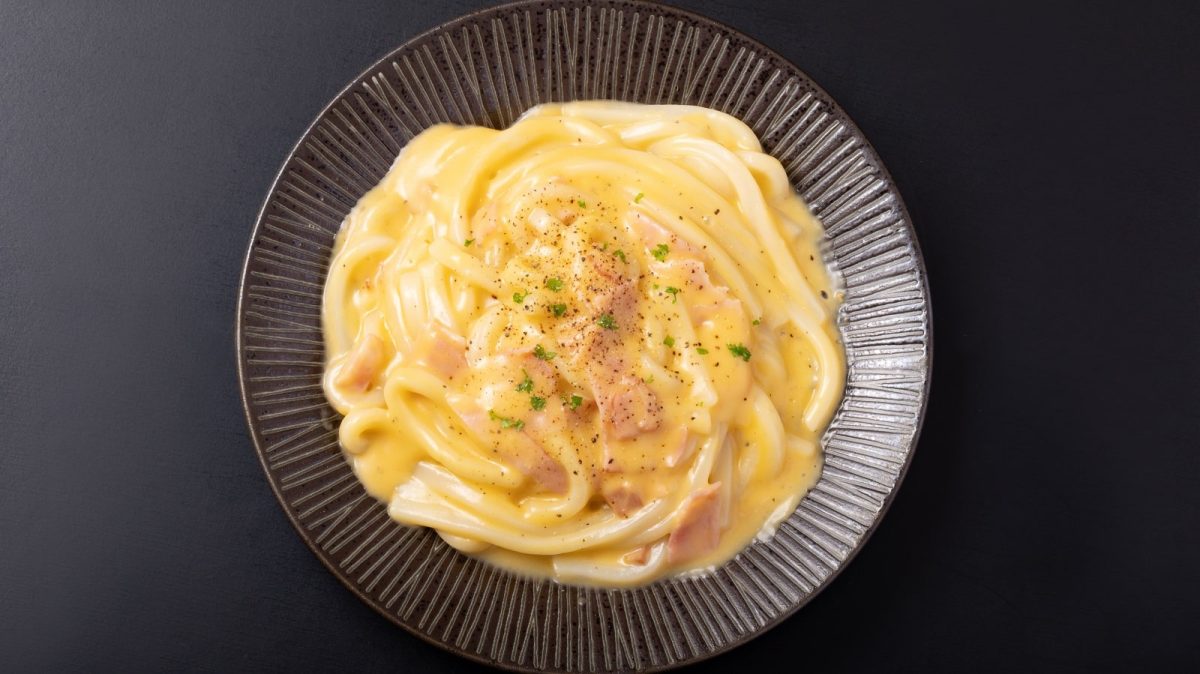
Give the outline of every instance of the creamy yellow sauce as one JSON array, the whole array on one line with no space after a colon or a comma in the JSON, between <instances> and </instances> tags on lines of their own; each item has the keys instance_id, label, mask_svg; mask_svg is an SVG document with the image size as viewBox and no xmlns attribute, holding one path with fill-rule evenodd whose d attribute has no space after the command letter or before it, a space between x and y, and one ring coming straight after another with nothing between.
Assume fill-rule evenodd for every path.
<instances>
[{"instance_id":1,"label":"creamy yellow sauce","mask_svg":"<svg viewBox=\"0 0 1200 674\"><path fill-rule=\"evenodd\" d=\"M356 204L338 236L324 295L323 318L328 363L323 383L330 403L343 415L340 442L360 481L402 523L432 527L456 548L506 567L575 583L624 586L719 565L789 514L820 474L819 439L843 393L844 358L834 321L841 295L818 250L823 230L792 190L778 161L765 154L752 131L733 117L705 108L582 102L534 107L508 130L438 125L407 144L385 178Z\"/></svg>"}]
</instances>

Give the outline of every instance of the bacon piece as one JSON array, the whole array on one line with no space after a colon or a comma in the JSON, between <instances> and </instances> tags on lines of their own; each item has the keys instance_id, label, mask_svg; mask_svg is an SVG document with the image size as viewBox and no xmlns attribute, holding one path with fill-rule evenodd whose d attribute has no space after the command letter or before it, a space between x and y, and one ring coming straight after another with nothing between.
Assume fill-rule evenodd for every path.
<instances>
[{"instance_id":1,"label":"bacon piece","mask_svg":"<svg viewBox=\"0 0 1200 674\"><path fill-rule=\"evenodd\" d=\"M484 443L494 443L503 461L531 479L546 491L561 494L568 490L568 480L565 468L545 451L543 447L524 429L498 429L505 434L502 442L496 442L497 422L471 400L462 395L448 395L447 402L468 428Z\"/></svg>"},{"instance_id":2,"label":"bacon piece","mask_svg":"<svg viewBox=\"0 0 1200 674\"><path fill-rule=\"evenodd\" d=\"M621 440L633 438L643 433L657 430L662 422L662 406L653 390L642 380L631 377L624 377L610 385L602 386L602 391L598 391L602 418L614 437Z\"/></svg>"},{"instance_id":3,"label":"bacon piece","mask_svg":"<svg viewBox=\"0 0 1200 674\"><path fill-rule=\"evenodd\" d=\"M603 495L605 500L614 513L620 517L625 518L637 511L644 505L643 500L633 488L625 482L604 490Z\"/></svg>"},{"instance_id":4,"label":"bacon piece","mask_svg":"<svg viewBox=\"0 0 1200 674\"><path fill-rule=\"evenodd\" d=\"M625 274L625 264L606 251L593 248L584 253L576 263L581 277L589 279L587 309L583 314L559 326L556 334L560 348L573 368L584 369L608 437L618 440L626 440L658 429L662 420L662 406L653 390L641 380L631 374L635 363L631 361L622 344L624 330L636 328L638 295L636 285ZM616 473L621 470L606 443L603 470ZM609 325L602 325L602 316Z\"/></svg>"},{"instance_id":5,"label":"bacon piece","mask_svg":"<svg viewBox=\"0 0 1200 674\"><path fill-rule=\"evenodd\" d=\"M521 449L505 456L512 465L548 492L559 494L565 493L568 488L568 481L566 471L562 465L547 454L544 449L527 434L519 430Z\"/></svg>"},{"instance_id":6,"label":"bacon piece","mask_svg":"<svg viewBox=\"0 0 1200 674\"><path fill-rule=\"evenodd\" d=\"M659 244L668 244L671 250L692 253L697 252L696 247L677 235L658 221L639 211L632 211L629 220L632 228L649 249Z\"/></svg>"},{"instance_id":7,"label":"bacon piece","mask_svg":"<svg viewBox=\"0 0 1200 674\"><path fill-rule=\"evenodd\" d=\"M461 336L452 333L440 324L435 323L429 338L425 341L424 354L421 359L429 368L436 372L444 379L453 379L467 366L465 342Z\"/></svg>"},{"instance_id":8,"label":"bacon piece","mask_svg":"<svg viewBox=\"0 0 1200 674\"><path fill-rule=\"evenodd\" d=\"M686 279L685 283L693 290L701 290L713 287L713 283L710 278L703 262L697 259L689 258L674 260L671 262L671 266L680 270L686 275Z\"/></svg>"},{"instance_id":9,"label":"bacon piece","mask_svg":"<svg viewBox=\"0 0 1200 674\"><path fill-rule=\"evenodd\" d=\"M369 389L384 365L384 341L375 334L367 334L363 340L357 343L340 369L336 379L336 384L358 392L363 392Z\"/></svg>"},{"instance_id":10,"label":"bacon piece","mask_svg":"<svg viewBox=\"0 0 1200 674\"><path fill-rule=\"evenodd\" d=\"M720 482L707 486L691 494L681 510L676 527L668 537L667 550L668 562L672 564L686 562L713 551L719 543L720 533L719 519L720 511L719 489Z\"/></svg>"},{"instance_id":11,"label":"bacon piece","mask_svg":"<svg viewBox=\"0 0 1200 674\"><path fill-rule=\"evenodd\" d=\"M532 354L532 348L521 356L520 361L521 367L533 379L535 388L544 394L556 392L558 385L558 373L554 366L549 362L538 358Z\"/></svg>"}]
</instances>

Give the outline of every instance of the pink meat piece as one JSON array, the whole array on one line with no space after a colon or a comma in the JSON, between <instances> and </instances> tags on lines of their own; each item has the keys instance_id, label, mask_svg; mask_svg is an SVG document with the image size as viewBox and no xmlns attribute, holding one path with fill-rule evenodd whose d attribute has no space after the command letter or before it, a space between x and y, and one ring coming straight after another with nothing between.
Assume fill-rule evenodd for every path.
<instances>
[{"instance_id":1,"label":"pink meat piece","mask_svg":"<svg viewBox=\"0 0 1200 674\"><path fill-rule=\"evenodd\" d=\"M337 384L359 392L368 390L380 372L384 364L384 341L374 334L369 334L356 345L341 368L336 379Z\"/></svg>"},{"instance_id":2,"label":"pink meat piece","mask_svg":"<svg viewBox=\"0 0 1200 674\"><path fill-rule=\"evenodd\" d=\"M656 395L644 381L633 377L623 377L618 381L603 387L603 396L598 398L602 417L607 427L615 438L625 440L635 437L643 433L657 430L661 424L663 409Z\"/></svg>"},{"instance_id":3,"label":"pink meat piece","mask_svg":"<svg viewBox=\"0 0 1200 674\"><path fill-rule=\"evenodd\" d=\"M461 336L452 333L440 324L435 324L429 338L426 342L423 355L421 359L430 368L436 372L444 379L452 379L465 369L467 363L465 354L466 350L465 342Z\"/></svg>"},{"instance_id":4,"label":"pink meat piece","mask_svg":"<svg viewBox=\"0 0 1200 674\"><path fill-rule=\"evenodd\" d=\"M719 521L720 509L719 492L720 482L705 487L690 495L684 505L679 516L677 525L668 538L667 548L668 562L673 564L687 562L715 550L719 542L720 534L720 525Z\"/></svg>"},{"instance_id":5,"label":"pink meat piece","mask_svg":"<svg viewBox=\"0 0 1200 674\"><path fill-rule=\"evenodd\" d=\"M634 211L630 217L632 227L638 234L640 239L646 243L648 248L652 248L660 244L667 244L672 251L695 252L697 248L674 233L659 222L643 213Z\"/></svg>"},{"instance_id":6,"label":"pink meat piece","mask_svg":"<svg viewBox=\"0 0 1200 674\"><path fill-rule=\"evenodd\" d=\"M643 500L629 484L620 484L604 490L603 495L606 501L614 513L620 517L625 518L634 513L644 505Z\"/></svg>"},{"instance_id":7,"label":"pink meat piece","mask_svg":"<svg viewBox=\"0 0 1200 674\"><path fill-rule=\"evenodd\" d=\"M565 468L545 451L543 447L524 429L501 429L505 433L511 433L514 441L510 443L500 443L501 460L528 477L546 491L559 494L567 492L568 480ZM489 435L496 431L497 422L492 419L472 401L462 396L448 396L447 401L466 426L483 442L489 443L494 439Z\"/></svg>"}]
</instances>

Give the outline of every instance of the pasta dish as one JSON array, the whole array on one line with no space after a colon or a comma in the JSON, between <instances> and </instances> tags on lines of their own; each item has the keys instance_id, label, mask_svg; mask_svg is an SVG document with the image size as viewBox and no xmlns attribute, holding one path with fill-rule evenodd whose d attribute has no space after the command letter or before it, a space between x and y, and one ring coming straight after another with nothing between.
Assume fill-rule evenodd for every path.
<instances>
[{"instance_id":1,"label":"pasta dish","mask_svg":"<svg viewBox=\"0 0 1200 674\"><path fill-rule=\"evenodd\" d=\"M324 290L325 394L341 415L340 443L360 482L401 523L432 528L453 547L507 568L575 583L628 587L673 574L703 572L732 557L757 536L769 536L820 476L820 438L841 399L846 367L835 320L842 293L821 255L822 228L795 194L780 163L764 152L754 132L734 117L707 108L599 102L536 106L506 130L438 124L409 141L384 179L351 210L339 233Z\"/></svg>"}]
</instances>

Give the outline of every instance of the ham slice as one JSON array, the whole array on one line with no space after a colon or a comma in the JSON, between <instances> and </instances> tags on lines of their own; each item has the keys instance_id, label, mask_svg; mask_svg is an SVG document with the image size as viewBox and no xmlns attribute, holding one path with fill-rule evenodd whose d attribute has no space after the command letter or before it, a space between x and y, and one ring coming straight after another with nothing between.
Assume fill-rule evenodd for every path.
<instances>
[{"instance_id":1,"label":"ham slice","mask_svg":"<svg viewBox=\"0 0 1200 674\"><path fill-rule=\"evenodd\" d=\"M681 270L686 276L686 283L690 289L698 291L714 287L710 278L704 265L700 260L692 258L684 258L671 261L671 266Z\"/></svg>"},{"instance_id":2,"label":"ham slice","mask_svg":"<svg viewBox=\"0 0 1200 674\"><path fill-rule=\"evenodd\" d=\"M720 482L705 487L690 495L682 508L675 528L668 537L667 550L668 562L673 564L687 562L715 550L719 542L720 534L720 499L719 494Z\"/></svg>"},{"instance_id":3,"label":"ham slice","mask_svg":"<svg viewBox=\"0 0 1200 674\"><path fill-rule=\"evenodd\" d=\"M633 211L629 219L630 227L649 248L665 243L669 245L672 251L696 252L696 247L675 234L661 223L641 212Z\"/></svg>"},{"instance_id":4,"label":"ham slice","mask_svg":"<svg viewBox=\"0 0 1200 674\"><path fill-rule=\"evenodd\" d=\"M560 327L557 334L559 346L567 354L572 366L585 371L600 413L607 435L618 440L626 440L658 429L662 420L662 406L653 390L640 379L632 375L633 362L628 361L622 345L622 331L637 326L637 288L633 281L625 276L616 257L607 252L592 248L577 262L585 278L592 278L587 312ZM605 328L598 323L601 316L608 316L616 327ZM611 471L619 468L605 456L605 469Z\"/></svg>"},{"instance_id":5,"label":"ham slice","mask_svg":"<svg viewBox=\"0 0 1200 674\"><path fill-rule=\"evenodd\" d=\"M369 389L380 372L384 364L384 344L382 339L373 334L367 334L363 340L357 343L340 369L336 379L337 385L359 392L364 392Z\"/></svg>"},{"instance_id":6,"label":"ham slice","mask_svg":"<svg viewBox=\"0 0 1200 674\"><path fill-rule=\"evenodd\" d=\"M518 470L529 477L546 491L557 494L564 494L568 489L568 480L565 468L551 456L525 432L518 431L520 448L512 452L502 452L506 460Z\"/></svg>"},{"instance_id":7,"label":"ham slice","mask_svg":"<svg viewBox=\"0 0 1200 674\"><path fill-rule=\"evenodd\" d=\"M460 395L449 395L446 401L464 423L483 443L494 445L504 463L511 466L532 480L545 491L560 494L567 492L569 482L565 468L545 451L543 447L524 429L499 429L496 422L470 399ZM498 431L504 433L504 441L496 443L494 433Z\"/></svg>"},{"instance_id":8,"label":"ham slice","mask_svg":"<svg viewBox=\"0 0 1200 674\"><path fill-rule=\"evenodd\" d=\"M620 484L603 491L603 496L613 512L621 518L625 518L634 513L644 505L643 500L629 484Z\"/></svg>"},{"instance_id":9,"label":"ham slice","mask_svg":"<svg viewBox=\"0 0 1200 674\"><path fill-rule=\"evenodd\" d=\"M624 377L617 382L603 387L602 396L598 398L602 417L608 429L615 438L623 440L635 437L643 433L657 430L661 424L663 409L656 395L644 381L631 377Z\"/></svg>"},{"instance_id":10,"label":"ham slice","mask_svg":"<svg viewBox=\"0 0 1200 674\"><path fill-rule=\"evenodd\" d=\"M452 379L466 368L466 347L464 339L459 335L452 333L440 324L435 323L429 337L425 340L420 360L444 379Z\"/></svg>"}]
</instances>

